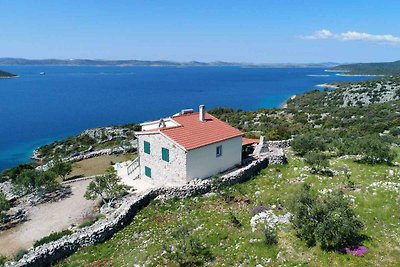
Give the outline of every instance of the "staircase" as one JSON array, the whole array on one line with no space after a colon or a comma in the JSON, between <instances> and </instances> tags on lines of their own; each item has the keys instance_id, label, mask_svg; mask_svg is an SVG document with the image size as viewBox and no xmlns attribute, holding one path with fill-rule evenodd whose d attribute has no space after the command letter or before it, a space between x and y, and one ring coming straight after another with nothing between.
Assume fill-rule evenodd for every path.
<instances>
[{"instance_id":1,"label":"staircase","mask_svg":"<svg viewBox=\"0 0 400 267\"><path fill-rule=\"evenodd\" d=\"M127 167L127 172L128 176L134 172L139 166L139 158L134 158L136 159L132 160Z\"/></svg>"}]
</instances>

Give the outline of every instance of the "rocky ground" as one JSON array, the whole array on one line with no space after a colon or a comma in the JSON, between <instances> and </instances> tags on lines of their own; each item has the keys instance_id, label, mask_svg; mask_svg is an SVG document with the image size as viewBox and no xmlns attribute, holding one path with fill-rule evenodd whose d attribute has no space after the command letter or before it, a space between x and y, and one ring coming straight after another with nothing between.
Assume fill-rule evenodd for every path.
<instances>
[{"instance_id":1,"label":"rocky ground","mask_svg":"<svg viewBox=\"0 0 400 267\"><path fill-rule=\"evenodd\" d=\"M35 241L53 232L60 231L68 228L72 225L78 225L87 219L95 216L95 209L96 203L93 201L86 200L83 195L90 180L81 181L70 183L72 192L70 196L55 202L49 202L30 207L26 209L29 220L13 228L0 232L0 250L2 255L7 256L12 256L20 249L26 249L32 246Z\"/></svg>"}]
</instances>

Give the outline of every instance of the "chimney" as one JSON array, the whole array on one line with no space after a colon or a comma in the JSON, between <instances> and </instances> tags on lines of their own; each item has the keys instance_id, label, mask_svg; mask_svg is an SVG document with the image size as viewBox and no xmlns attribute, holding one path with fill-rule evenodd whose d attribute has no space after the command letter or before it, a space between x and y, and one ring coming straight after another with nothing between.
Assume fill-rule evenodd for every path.
<instances>
[{"instance_id":1,"label":"chimney","mask_svg":"<svg viewBox=\"0 0 400 267\"><path fill-rule=\"evenodd\" d=\"M203 122L205 122L205 105L200 105L199 108L199 120Z\"/></svg>"}]
</instances>

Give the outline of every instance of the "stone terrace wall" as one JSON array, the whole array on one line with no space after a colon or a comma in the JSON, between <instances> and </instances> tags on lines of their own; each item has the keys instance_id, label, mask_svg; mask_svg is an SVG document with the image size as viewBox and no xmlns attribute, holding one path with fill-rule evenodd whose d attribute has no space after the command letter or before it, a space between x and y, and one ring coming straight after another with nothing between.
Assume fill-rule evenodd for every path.
<instances>
[{"instance_id":1,"label":"stone terrace wall","mask_svg":"<svg viewBox=\"0 0 400 267\"><path fill-rule=\"evenodd\" d=\"M107 218L97 222L91 226L79 230L72 234L55 241L43 245L31 250L18 262L8 262L5 266L48 266L55 262L72 254L80 248L102 242L112 237L112 235L130 223L138 212L149 204L154 198L170 198L175 197L182 198L189 197L209 192L221 185L230 185L246 181L268 165L268 157L263 157L242 168L222 176L218 179L197 181L181 187L161 188L149 190L139 195L132 195L128 196L121 206L109 216Z\"/></svg>"}]
</instances>

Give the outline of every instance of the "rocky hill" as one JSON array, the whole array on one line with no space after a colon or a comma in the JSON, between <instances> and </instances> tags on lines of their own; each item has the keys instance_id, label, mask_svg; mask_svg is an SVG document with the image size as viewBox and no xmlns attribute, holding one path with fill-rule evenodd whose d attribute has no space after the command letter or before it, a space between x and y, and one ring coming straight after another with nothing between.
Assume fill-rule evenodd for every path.
<instances>
[{"instance_id":1,"label":"rocky hill","mask_svg":"<svg viewBox=\"0 0 400 267\"><path fill-rule=\"evenodd\" d=\"M330 69L332 70L336 70L345 71L349 73L347 74L353 74L376 75L396 75L400 73L400 60L398 61L391 62L373 63L360 63L341 65L336 66Z\"/></svg>"},{"instance_id":2,"label":"rocky hill","mask_svg":"<svg viewBox=\"0 0 400 267\"><path fill-rule=\"evenodd\" d=\"M384 103L386 102L400 99L400 76L391 76L386 78L375 79L363 82L339 83L333 84L336 88L335 90L315 91L302 95L297 96L294 100L290 100L289 103L292 107L301 108L311 105L315 108L319 107L322 105L326 107L341 107L364 106L376 103Z\"/></svg>"}]
</instances>

